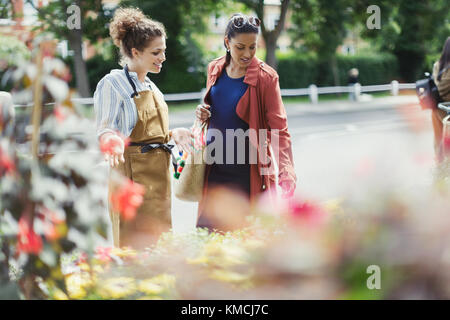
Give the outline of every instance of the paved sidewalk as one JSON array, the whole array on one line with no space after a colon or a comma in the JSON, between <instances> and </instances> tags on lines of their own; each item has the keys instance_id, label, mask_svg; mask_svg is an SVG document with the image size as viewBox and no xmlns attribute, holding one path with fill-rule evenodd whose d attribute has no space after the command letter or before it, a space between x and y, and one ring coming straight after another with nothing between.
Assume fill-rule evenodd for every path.
<instances>
[{"instance_id":1,"label":"paved sidewalk","mask_svg":"<svg viewBox=\"0 0 450 320\"><path fill-rule=\"evenodd\" d=\"M330 113L353 112L388 109L402 105L418 105L418 100L416 95L402 95L400 96L392 96L377 98L373 98L367 101L358 101L358 102L346 100L323 101L319 101L318 104L306 103L293 103L285 104L288 117L293 116L297 116L303 114L319 114ZM170 119L170 127L172 128L182 126L186 127L191 126L195 119L194 110L189 110L175 111L169 109Z\"/></svg>"}]
</instances>

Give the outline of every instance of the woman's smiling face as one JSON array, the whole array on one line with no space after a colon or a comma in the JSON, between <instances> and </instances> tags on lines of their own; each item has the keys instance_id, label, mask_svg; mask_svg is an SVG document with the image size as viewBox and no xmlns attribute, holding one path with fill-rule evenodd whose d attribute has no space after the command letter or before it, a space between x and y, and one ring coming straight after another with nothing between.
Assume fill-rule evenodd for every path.
<instances>
[{"instance_id":1,"label":"woman's smiling face","mask_svg":"<svg viewBox=\"0 0 450 320\"><path fill-rule=\"evenodd\" d=\"M240 67L245 68L249 65L256 52L257 44L258 34L254 33L240 33L229 39L225 36L225 43L230 52L232 60L235 63Z\"/></svg>"},{"instance_id":2,"label":"woman's smiling face","mask_svg":"<svg viewBox=\"0 0 450 320\"><path fill-rule=\"evenodd\" d=\"M159 73L162 68L162 64L166 59L165 53L166 49L166 44L165 37L157 37L151 41L149 45L142 51L138 51L133 47L134 58L138 60L138 64L144 69L152 73Z\"/></svg>"}]
</instances>

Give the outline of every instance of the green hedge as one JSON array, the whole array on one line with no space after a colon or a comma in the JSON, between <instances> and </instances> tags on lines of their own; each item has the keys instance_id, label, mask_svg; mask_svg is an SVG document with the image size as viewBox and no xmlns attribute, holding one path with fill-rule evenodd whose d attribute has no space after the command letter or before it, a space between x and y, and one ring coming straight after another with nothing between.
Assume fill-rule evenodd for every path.
<instances>
[{"instance_id":1,"label":"green hedge","mask_svg":"<svg viewBox=\"0 0 450 320\"><path fill-rule=\"evenodd\" d=\"M93 94L99 81L113 69L118 69L122 68L118 63L118 59L104 59L102 55L97 55L86 61L86 65L88 76L90 87L92 94Z\"/></svg>"},{"instance_id":2,"label":"green hedge","mask_svg":"<svg viewBox=\"0 0 450 320\"><path fill-rule=\"evenodd\" d=\"M320 64L317 59L312 55L290 54L278 56L278 71L280 78L280 88L306 88L311 84L315 84L319 86L333 86L334 82L332 73L328 62ZM340 85L347 85L347 76L348 70L354 67L359 69L359 77L361 85L385 84L397 78L398 72L398 66L395 56L387 54L374 55L338 56L337 62ZM176 62L171 64L167 61L165 64L165 70L159 75L153 75L152 79L158 86L163 93L171 93L194 92L199 91L205 86L206 78L206 67L204 73L183 71ZM112 69L120 67L115 60L106 60L100 55L92 58L87 61L87 67L91 91L93 92L99 80Z\"/></svg>"},{"instance_id":3,"label":"green hedge","mask_svg":"<svg viewBox=\"0 0 450 320\"><path fill-rule=\"evenodd\" d=\"M278 71L280 78L280 88L305 88L312 84L319 86L335 86L329 62L321 63L314 56L294 55L280 57L278 61ZM337 56L337 63L340 85L347 85L348 70L354 67L359 70L359 80L362 85L385 84L397 78L398 72L398 65L395 56L387 54L381 54L379 55Z\"/></svg>"},{"instance_id":4,"label":"green hedge","mask_svg":"<svg viewBox=\"0 0 450 320\"><path fill-rule=\"evenodd\" d=\"M151 80L155 82L160 90L164 93L170 93L193 92L200 91L204 86L206 82L206 74L201 74L194 72L182 71L180 67L176 64L169 65L167 61L164 65L165 70L159 75L150 75ZM92 95L100 80L113 69L118 69L123 68L118 64L117 59L105 59L102 55L97 55L86 61L87 71ZM72 67L71 59L67 59L67 61ZM74 78L70 86L75 86Z\"/></svg>"},{"instance_id":5,"label":"green hedge","mask_svg":"<svg viewBox=\"0 0 450 320\"><path fill-rule=\"evenodd\" d=\"M121 68L117 61L119 59L106 59L100 55L96 55L86 61L86 66L91 95L92 96L94 92L99 81L107 74L113 69ZM69 56L62 60L70 67L72 77L68 85L72 88L76 88L76 83L74 66L73 57Z\"/></svg>"}]
</instances>

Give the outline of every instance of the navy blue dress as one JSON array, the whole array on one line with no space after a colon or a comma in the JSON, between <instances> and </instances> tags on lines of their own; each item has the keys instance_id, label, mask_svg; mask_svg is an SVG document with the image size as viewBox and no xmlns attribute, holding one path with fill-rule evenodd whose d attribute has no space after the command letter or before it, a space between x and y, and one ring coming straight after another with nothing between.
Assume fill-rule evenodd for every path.
<instances>
[{"instance_id":1,"label":"navy blue dress","mask_svg":"<svg viewBox=\"0 0 450 320\"><path fill-rule=\"evenodd\" d=\"M230 135L227 140L226 129L231 130L242 129L245 133L249 127L247 123L238 117L236 113L236 108L239 101L247 89L248 85L243 82L244 78L229 78L225 69L214 86L210 89L211 115L207 137L207 144L211 155L216 161L211 165L211 169L208 178L208 186L220 185L239 189L250 197L250 175L249 152L249 142L248 135L241 141L245 141L245 151L241 145L238 149L238 138ZM221 132L223 139L223 155L221 158L218 149L218 144L210 145L215 139L212 128ZM230 154L227 160L227 145L231 148L231 142L234 146L234 158Z\"/></svg>"}]
</instances>

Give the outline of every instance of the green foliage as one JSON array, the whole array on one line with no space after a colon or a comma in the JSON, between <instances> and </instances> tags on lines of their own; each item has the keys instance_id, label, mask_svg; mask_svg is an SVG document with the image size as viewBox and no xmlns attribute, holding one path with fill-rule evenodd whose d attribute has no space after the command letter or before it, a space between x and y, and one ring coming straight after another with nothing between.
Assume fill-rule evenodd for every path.
<instances>
[{"instance_id":1,"label":"green foliage","mask_svg":"<svg viewBox=\"0 0 450 320\"><path fill-rule=\"evenodd\" d=\"M11 18L12 9L12 5L11 1L7 0L0 0L0 19L7 19Z\"/></svg>"},{"instance_id":2,"label":"green foliage","mask_svg":"<svg viewBox=\"0 0 450 320\"><path fill-rule=\"evenodd\" d=\"M360 83L364 85L381 84L386 84L393 80L398 78L398 68L397 61L394 55L388 54L345 56L337 56L337 62L339 79L341 84L346 85L348 70L354 67L359 69L360 75ZM278 69L281 88L305 88L312 84L323 86L334 85L333 76L331 72L324 72L319 79L319 62L316 56L304 54L291 54L278 55L279 62ZM158 79L158 75L151 75L152 80L159 86L163 93L199 92L205 85L206 79L206 65L203 69L193 73L186 73L177 68L177 62L173 63L166 61L164 66L174 71L166 75L165 79ZM113 68L120 68L115 59L106 59L98 55L87 61L89 76L91 87L95 88L96 84L99 80Z\"/></svg>"},{"instance_id":3,"label":"green foliage","mask_svg":"<svg viewBox=\"0 0 450 320\"><path fill-rule=\"evenodd\" d=\"M380 54L377 55L337 56L337 61L339 80L344 86L347 82L348 72L353 67L358 68L359 72L359 80L362 85L385 84L397 78L397 61L394 55L388 54ZM331 72L326 72L319 78L319 61L317 57L310 55L294 54L290 56L279 57L278 71L280 78L280 88L306 88L311 84L315 84L319 86L330 86L334 85L333 76Z\"/></svg>"},{"instance_id":4,"label":"green foliage","mask_svg":"<svg viewBox=\"0 0 450 320\"><path fill-rule=\"evenodd\" d=\"M277 71L279 75L280 86L282 89L289 88L304 88L316 82L317 74L318 71L316 67L316 58L312 56L300 55L294 55L290 57L283 57L278 59L278 69ZM311 61L315 61L312 64Z\"/></svg>"},{"instance_id":5,"label":"green foliage","mask_svg":"<svg viewBox=\"0 0 450 320\"><path fill-rule=\"evenodd\" d=\"M63 0L61 1L50 1L47 5L37 8L39 20L43 23L44 30L53 34L59 39L66 39L70 38L71 31L67 26L67 22L71 14L67 14L67 8L73 5L78 5L81 10L81 26L83 34L86 38L93 42L97 41L98 38L104 38L108 36L108 32L107 22L112 18L113 11L103 6L101 0L85 0L76 2L71 0ZM29 1L27 2L31 3L34 1Z\"/></svg>"},{"instance_id":6,"label":"green foliage","mask_svg":"<svg viewBox=\"0 0 450 320\"><path fill-rule=\"evenodd\" d=\"M337 72L334 58L337 47L341 44L349 29L358 29L361 38L369 41L374 51L394 54L397 58L398 64L399 80L405 82L413 82L420 77L424 71L430 71L436 55L442 50L442 46L450 31L450 13L447 0L437 0L415 1L403 0L394 2L387 0L361 0L351 1L341 0L332 2L321 0L293 0L293 13L292 17L293 27L290 32L296 48L308 52L314 52L324 61L319 68L321 74L331 69L335 77ZM366 28L366 22L370 15L366 9L371 5L377 5L380 9L381 29L370 29ZM328 82L325 76L320 82ZM338 78L343 78L339 74Z\"/></svg>"},{"instance_id":7,"label":"green foliage","mask_svg":"<svg viewBox=\"0 0 450 320\"><path fill-rule=\"evenodd\" d=\"M398 21L401 28L400 34L395 45L394 52L398 58L399 62L399 71L403 78L408 81L414 81L420 76L420 72L423 66L428 49L426 48L436 29L440 27L445 16L442 13L443 9L442 4L435 1L424 1L418 2L404 1L400 1L398 16Z\"/></svg>"},{"instance_id":8,"label":"green foliage","mask_svg":"<svg viewBox=\"0 0 450 320\"><path fill-rule=\"evenodd\" d=\"M361 36L366 39L370 39L374 48L379 51L393 53L398 59L400 80L407 82L413 82L422 76L423 71L430 71L436 55L441 52L443 45L450 32L450 13L447 0L435 0L415 1L403 0L394 2L386 0L373 1L369 0L357 0L354 6L353 24L364 24L368 16L364 9L373 4L380 6L381 16L381 29L370 30L364 27Z\"/></svg>"},{"instance_id":9,"label":"green foliage","mask_svg":"<svg viewBox=\"0 0 450 320\"><path fill-rule=\"evenodd\" d=\"M92 93L92 95L99 81L113 69L119 69L123 68L118 64L119 59L118 52L114 50L112 53L111 57L105 57L106 54L98 54L94 56L86 61L86 65L89 83ZM69 56L64 59L64 63L66 63L70 68L72 76L74 73L74 65L72 56ZM75 86L75 77L72 77L69 83L70 88Z\"/></svg>"},{"instance_id":10,"label":"green foliage","mask_svg":"<svg viewBox=\"0 0 450 320\"><path fill-rule=\"evenodd\" d=\"M24 43L15 37L6 36L2 36L0 39L0 91L11 91L11 84L9 80L4 77L8 68L16 67L29 58L30 54L28 49Z\"/></svg>"},{"instance_id":11,"label":"green foliage","mask_svg":"<svg viewBox=\"0 0 450 320\"><path fill-rule=\"evenodd\" d=\"M104 59L102 55L97 55L86 61L88 76L90 84L90 88L94 90L101 79L113 69L118 69L122 68L118 63L118 58Z\"/></svg>"},{"instance_id":12,"label":"green foliage","mask_svg":"<svg viewBox=\"0 0 450 320\"><path fill-rule=\"evenodd\" d=\"M292 20L293 26L290 31L293 40L302 40L302 44L308 51L316 53L319 59L328 59L335 54L336 49L342 42L346 34L346 24L350 18L350 12L348 9L351 3L347 0L330 1L322 0L294 0L293 3L294 8L292 16Z\"/></svg>"},{"instance_id":13,"label":"green foliage","mask_svg":"<svg viewBox=\"0 0 450 320\"><path fill-rule=\"evenodd\" d=\"M70 49L74 52L73 66L72 68L78 92L82 96L88 96L92 93L88 85L89 81L85 63L82 54L82 42L87 39L92 43L97 42L99 38L104 38L108 36L108 22L112 16L113 11L102 5L102 0L75 1L65 0L59 1L51 1L48 4L37 9L40 25L35 28L52 34L56 39L68 41ZM69 29L68 25L69 21L74 22L73 18L80 21L80 28L75 28ZM78 7L80 16L76 17L79 12L67 10ZM33 1L27 0L33 6Z\"/></svg>"},{"instance_id":14,"label":"green foliage","mask_svg":"<svg viewBox=\"0 0 450 320\"><path fill-rule=\"evenodd\" d=\"M15 37L6 36L2 36L0 39L0 60L8 66L12 66L16 65L22 61L28 59L30 55L28 49L24 43Z\"/></svg>"}]
</instances>

